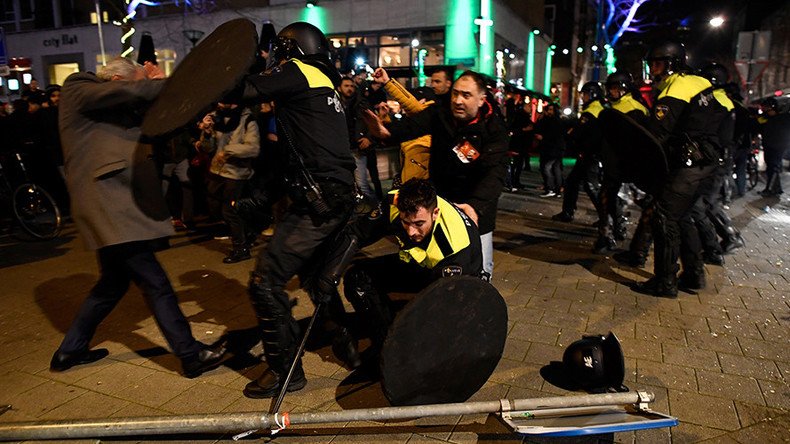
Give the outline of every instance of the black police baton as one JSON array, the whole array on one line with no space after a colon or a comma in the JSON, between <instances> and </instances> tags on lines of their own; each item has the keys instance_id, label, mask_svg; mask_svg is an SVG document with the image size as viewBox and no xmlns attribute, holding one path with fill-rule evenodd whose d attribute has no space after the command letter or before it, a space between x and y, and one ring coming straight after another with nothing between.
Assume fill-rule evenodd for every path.
<instances>
[{"instance_id":1,"label":"black police baton","mask_svg":"<svg viewBox=\"0 0 790 444\"><path fill-rule=\"evenodd\" d=\"M308 337L323 305L323 302L317 302L313 314L306 329L300 344L293 359L286 377L282 384L280 392L277 399L270 410L270 414L277 413L284 399L288 385L293 375L297 363L301 355L304 351Z\"/></svg>"}]
</instances>

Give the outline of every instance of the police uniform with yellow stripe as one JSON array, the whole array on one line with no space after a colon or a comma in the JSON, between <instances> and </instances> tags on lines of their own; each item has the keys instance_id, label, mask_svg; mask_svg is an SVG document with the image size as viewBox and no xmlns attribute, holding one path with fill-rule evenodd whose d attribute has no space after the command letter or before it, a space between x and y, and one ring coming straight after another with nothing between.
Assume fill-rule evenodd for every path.
<instances>
[{"instance_id":1,"label":"police uniform with yellow stripe","mask_svg":"<svg viewBox=\"0 0 790 444\"><path fill-rule=\"evenodd\" d=\"M681 240L680 221L689 211L700 195L700 184L713 173L720 153L719 128L729 112L714 98L712 84L703 77L681 73L673 73L659 84L660 92L647 127L662 145L670 168L664 185L655 197L652 225L655 249L654 278L637 286L637 290L659 296L676 296L678 285L678 260ZM698 273L702 270L701 259L692 263L684 263L684 273ZM693 281L691 274L681 275L681 284Z\"/></svg>"},{"instance_id":2,"label":"police uniform with yellow stripe","mask_svg":"<svg viewBox=\"0 0 790 444\"><path fill-rule=\"evenodd\" d=\"M719 131L720 149L714 172L700 183L699 197L690 211L681 221L682 240L681 245L681 262L686 270L686 264L699 264L703 262L722 264L724 251L718 240L718 235L722 235L723 245L734 245L742 242L739 231L732 226L732 221L723 208L721 196L721 190L725 180L732 170L732 156L734 141L735 115L735 106L722 88L713 90L713 97L727 112L727 116L720 122ZM698 268L695 275L699 275L703 272Z\"/></svg>"},{"instance_id":3,"label":"police uniform with yellow stripe","mask_svg":"<svg viewBox=\"0 0 790 444\"><path fill-rule=\"evenodd\" d=\"M316 271L314 255L325 248L337 232L345 226L350 217L354 202L353 175L355 164L349 149L349 136L344 112L333 81L339 81L339 75L324 57L323 63L311 56L305 56L300 59L292 59L262 75L247 77L248 86L244 96L251 97L250 88L261 101L274 101L280 142L276 147L283 152L278 158L289 159L286 164L278 167L283 179L289 183L287 189L292 201L266 248L261 251L251 278L250 293L252 304L259 321L267 363L277 375L284 375L294 357L299 328L291 312L292 305L285 290L286 284L298 273L302 282L310 284ZM319 189L327 211L322 211L315 203L315 190L310 189L305 176L310 176ZM297 356L297 370L301 376L301 362Z\"/></svg>"},{"instance_id":4,"label":"police uniform with yellow stripe","mask_svg":"<svg viewBox=\"0 0 790 444\"><path fill-rule=\"evenodd\" d=\"M389 194L393 201L389 208L389 216L381 215L374 235L362 234L361 244L365 245L387 233L395 235L399 248L398 253L357 261L346 273L344 279L345 296L352 304L358 314L362 315L370 331L374 351L382 345L393 318L389 293L418 293L440 277L463 275L479 277L483 271L480 237L476 226L460 209L438 196L437 203L439 211L430 235L420 243L412 243L401 222L398 210L394 203L398 191L394 191ZM356 233L370 231L363 228ZM360 222L370 223L369 219Z\"/></svg>"},{"instance_id":5,"label":"police uniform with yellow stripe","mask_svg":"<svg viewBox=\"0 0 790 444\"><path fill-rule=\"evenodd\" d=\"M577 205L579 190L582 186L597 210L599 206L599 163L601 148L603 140L603 134L597 117L605 107L601 100L592 100L584 106L581 113L579 126L571 131L571 137L578 152L576 162L565 181L565 193L563 197L563 214L567 216L566 220L573 218Z\"/></svg>"},{"instance_id":6,"label":"police uniform with yellow stripe","mask_svg":"<svg viewBox=\"0 0 790 444\"><path fill-rule=\"evenodd\" d=\"M624 215L624 201L617 196L623 184L621 177L622 167L620 161L611 149L606 144L602 151L602 158L604 174L600 197L598 232L599 236L595 246L612 247L616 244L616 240L624 240L627 234L627 221ZM619 111L638 123L644 125L650 114L647 108L628 91L618 99L610 99L609 103L612 109ZM646 256L652 241L647 228L649 212L645 212L638 225L631 244L630 250L642 256Z\"/></svg>"}]
</instances>

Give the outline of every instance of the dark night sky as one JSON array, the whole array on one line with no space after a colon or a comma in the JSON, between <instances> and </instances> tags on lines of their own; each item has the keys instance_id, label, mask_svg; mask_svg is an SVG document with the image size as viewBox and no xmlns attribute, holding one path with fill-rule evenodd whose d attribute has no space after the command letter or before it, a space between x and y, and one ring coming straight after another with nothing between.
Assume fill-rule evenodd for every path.
<instances>
[{"instance_id":1,"label":"dark night sky","mask_svg":"<svg viewBox=\"0 0 790 444\"><path fill-rule=\"evenodd\" d=\"M646 23L653 23L642 33L625 33L617 46L618 64L632 72L639 69L640 61L652 44L668 39L683 42L686 46L690 66L697 68L710 61L716 61L728 64L732 62L736 47L738 32L758 29L762 20L773 12L787 4L790 0L718 0L714 1L692 0L649 0L639 10L637 16ZM709 19L720 14L726 20L720 28L712 28L709 24Z\"/></svg>"}]
</instances>

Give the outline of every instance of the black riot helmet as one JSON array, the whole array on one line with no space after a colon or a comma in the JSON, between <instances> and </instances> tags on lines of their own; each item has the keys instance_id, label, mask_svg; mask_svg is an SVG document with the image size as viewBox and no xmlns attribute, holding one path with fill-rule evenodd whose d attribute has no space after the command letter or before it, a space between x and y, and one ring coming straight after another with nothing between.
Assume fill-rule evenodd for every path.
<instances>
[{"instance_id":1,"label":"black riot helmet","mask_svg":"<svg viewBox=\"0 0 790 444\"><path fill-rule=\"evenodd\" d=\"M682 44L672 41L665 41L651 48L646 57L646 61L649 63L656 61L666 62L666 70L660 74L656 75L654 80L659 81L665 77L676 72L683 72L687 70L686 61L686 51Z\"/></svg>"},{"instance_id":2,"label":"black riot helmet","mask_svg":"<svg viewBox=\"0 0 790 444\"><path fill-rule=\"evenodd\" d=\"M309 23L303 22L294 22L282 29L278 34L273 43L274 58L279 61L295 58L299 59L309 56L318 56L315 58L326 58L326 62L329 62L330 56L329 42L321 30Z\"/></svg>"},{"instance_id":3,"label":"black riot helmet","mask_svg":"<svg viewBox=\"0 0 790 444\"><path fill-rule=\"evenodd\" d=\"M563 355L563 365L574 386L592 392L603 392L612 389L619 391L626 391L623 382L625 374L624 357L620 343L615 334L609 331L608 335L583 336L583 338L569 345Z\"/></svg>"},{"instance_id":4,"label":"black riot helmet","mask_svg":"<svg viewBox=\"0 0 790 444\"><path fill-rule=\"evenodd\" d=\"M633 76L628 72L623 70L619 70L609 75L606 81L606 89L608 90L616 88L626 91L631 91L634 85Z\"/></svg>"},{"instance_id":5,"label":"black riot helmet","mask_svg":"<svg viewBox=\"0 0 790 444\"><path fill-rule=\"evenodd\" d=\"M699 75L709 80L715 88L723 88L727 83L729 76L728 70L722 65L712 61L700 69Z\"/></svg>"},{"instance_id":6,"label":"black riot helmet","mask_svg":"<svg viewBox=\"0 0 790 444\"><path fill-rule=\"evenodd\" d=\"M584 84L581 89L580 93L587 93L589 96L589 100L583 103L586 105L591 102L599 99L603 98L604 94L603 90L600 84L596 82L591 81Z\"/></svg>"}]
</instances>

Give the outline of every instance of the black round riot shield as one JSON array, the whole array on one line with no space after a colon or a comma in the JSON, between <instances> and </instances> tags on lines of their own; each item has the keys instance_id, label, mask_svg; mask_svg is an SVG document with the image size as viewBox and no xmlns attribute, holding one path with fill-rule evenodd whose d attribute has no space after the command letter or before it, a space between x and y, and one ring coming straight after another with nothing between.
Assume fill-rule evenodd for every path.
<instances>
[{"instance_id":1,"label":"black round riot shield","mask_svg":"<svg viewBox=\"0 0 790 444\"><path fill-rule=\"evenodd\" d=\"M604 151L602 155L604 166L610 176L617 177L623 182L633 182L641 189L649 193L654 193L664 181L668 171L667 161L662 147L649 131L632 119L623 113L613 109L606 109L601 111L598 117L603 129L605 141Z\"/></svg>"},{"instance_id":2,"label":"black round riot shield","mask_svg":"<svg viewBox=\"0 0 790 444\"><path fill-rule=\"evenodd\" d=\"M488 379L502 356L507 332L507 309L504 300L493 286L477 278L464 276L442 278L426 288L399 313L390 329L381 353L382 386L385 394L392 405L409 405L462 402L477 392Z\"/></svg>"},{"instance_id":3,"label":"black round riot shield","mask_svg":"<svg viewBox=\"0 0 790 444\"><path fill-rule=\"evenodd\" d=\"M234 19L219 26L188 53L184 60L180 62L173 74L167 79L160 94L146 113L141 128L143 135L150 137L163 136L184 126L217 101L234 89L255 61L257 42L256 26L249 19Z\"/></svg>"}]
</instances>

